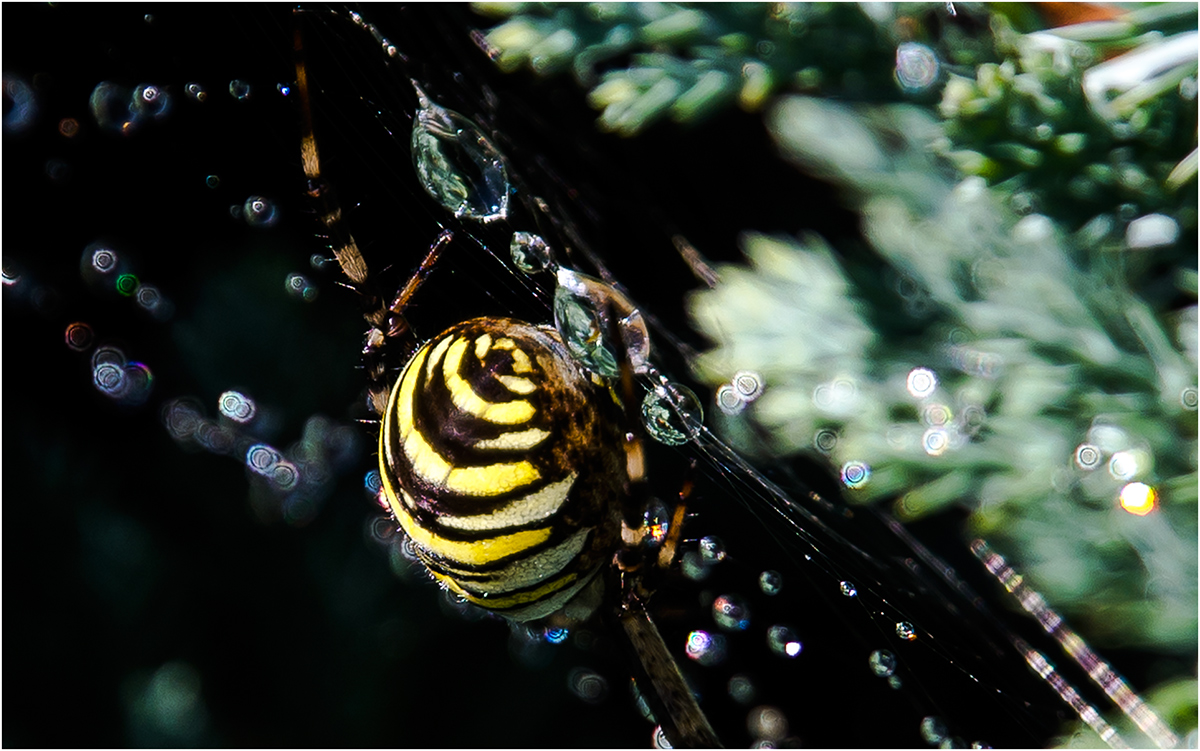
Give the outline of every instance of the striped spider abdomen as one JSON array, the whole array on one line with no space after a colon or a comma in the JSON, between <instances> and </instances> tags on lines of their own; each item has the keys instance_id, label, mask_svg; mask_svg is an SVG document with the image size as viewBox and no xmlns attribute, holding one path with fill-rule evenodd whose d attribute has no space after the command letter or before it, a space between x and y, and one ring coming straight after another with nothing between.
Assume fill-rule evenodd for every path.
<instances>
[{"instance_id":1,"label":"striped spider abdomen","mask_svg":"<svg viewBox=\"0 0 1200 751\"><path fill-rule=\"evenodd\" d=\"M520 622L555 614L584 591L575 604L599 602L600 571L620 543L619 503L626 483L619 410L607 389L595 383L575 365L555 330L505 318L477 318L453 326L417 350L391 390L380 431L379 459L385 497L394 515L430 572L445 586L468 601Z\"/></svg>"}]
</instances>

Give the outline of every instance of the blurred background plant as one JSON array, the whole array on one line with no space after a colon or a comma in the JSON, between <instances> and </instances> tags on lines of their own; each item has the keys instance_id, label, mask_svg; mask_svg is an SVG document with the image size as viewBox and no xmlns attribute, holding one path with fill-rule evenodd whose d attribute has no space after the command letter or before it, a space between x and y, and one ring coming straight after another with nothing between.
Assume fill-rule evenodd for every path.
<instances>
[{"instance_id":1,"label":"blurred background plant","mask_svg":"<svg viewBox=\"0 0 1200 751\"><path fill-rule=\"evenodd\" d=\"M693 322L715 345L694 362L697 377L717 391L716 423L740 451L763 460L805 452L825 459L853 502L890 504L900 519L913 520L954 506L969 509L968 535L986 537L1089 639L1102 648L1136 648L1157 656L1146 695L1178 733L1195 735L1197 622L1196 5L940 4L478 4L477 11L501 19L480 41L501 69L549 75L569 71L589 93L601 129L632 137L667 119L689 127L733 104L761 116L783 159L832 184L861 218L862 241L835 248L797 225L792 236L764 235L747 226L741 245L750 264L718 266L719 282L691 298ZM760 375L766 391L752 402L728 394L745 370ZM1063 740L1088 746L1099 740L1076 727Z\"/></svg>"}]
</instances>

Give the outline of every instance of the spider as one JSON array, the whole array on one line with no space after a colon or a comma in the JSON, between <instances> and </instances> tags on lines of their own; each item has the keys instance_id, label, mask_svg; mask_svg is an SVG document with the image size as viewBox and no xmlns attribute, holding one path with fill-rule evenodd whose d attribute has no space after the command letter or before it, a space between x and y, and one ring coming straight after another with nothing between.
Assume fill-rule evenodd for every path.
<instances>
[{"instance_id":1,"label":"spider","mask_svg":"<svg viewBox=\"0 0 1200 751\"><path fill-rule=\"evenodd\" d=\"M570 351L604 343L566 341L558 329L505 317L481 317L458 323L414 350L397 378L389 379L383 356L386 349L412 342L405 312L454 236L446 230L438 236L411 277L388 302L371 289L367 265L350 232L346 231L331 189L322 176L300 28L296 30L297 90L304 119L301 149L310 197L322 205L320 222L335 241L334 254L348 284L364 298L369 404L380 419L378 446L382 500L435 580L463 599L516 622L537 621L563 627L579 625L600 610L626 633L664 734L673 745L711 747L720 745L645 608L654 572L673 565L684 505L678 507L669 537L648 556L646 540L658 533L646 524L645 458L633 410L633 366L621 322L636 314L621 294L601 283L560 269L596 297L591 335L613 344L617 372L610 379L588 369ZM494 150L481 133L469 138ZM436 109L418 89L424 107ZM379 33L355 16L367 31Z\"/></svg>"}]
</instances>

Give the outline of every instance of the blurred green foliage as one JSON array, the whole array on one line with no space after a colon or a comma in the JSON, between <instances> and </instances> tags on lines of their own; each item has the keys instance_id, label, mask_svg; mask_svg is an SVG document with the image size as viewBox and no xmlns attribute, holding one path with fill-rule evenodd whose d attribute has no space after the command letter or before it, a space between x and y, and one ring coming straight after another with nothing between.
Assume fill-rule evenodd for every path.
<instances>
[{"instance_id":1,"label":"blurred green foliage","mask_svg":"<svg viewBox=\"0 0 1200 751\"><path fill-rule=\"evenodd\" d=\"M762 458L805 452L825 455L832 467L869 466L867 481L848 483L847 495L860 502L891 501L900 518L913 519L957 503L971 508L971 531L992 541L1089 638L1104 646L1136 647L1174 656L1163 676L1194 675L1197 625L1196 5L1131 5L1109 19L1052 29L1033 5L956 6L955 10L902 5L477 5L476 9L508 19L486 34L490 53L506 71L526 65L542 75L570 69L601 113L599 127L630 136L667 117L687 124L726 104L763 112L769 133L786 160L834 185L861 216L865 247L832 248L816 235L768 236L747 228L742 245L750 266L723 265L718 285L691 298L693 321L715 344L693 364L700 379L716 388L744 369L763 375L767 392L744 411L713 418L740 451ZM1196 692L1169 680L1150 692L1177 731L1195 729ZM1126 512L1119 503L1123 487L1135 480L1152 488L1158 505L1143 517ZM938 62L923 86L906 85L905 53L914 49Z\"/></svg>"}]
</instances>

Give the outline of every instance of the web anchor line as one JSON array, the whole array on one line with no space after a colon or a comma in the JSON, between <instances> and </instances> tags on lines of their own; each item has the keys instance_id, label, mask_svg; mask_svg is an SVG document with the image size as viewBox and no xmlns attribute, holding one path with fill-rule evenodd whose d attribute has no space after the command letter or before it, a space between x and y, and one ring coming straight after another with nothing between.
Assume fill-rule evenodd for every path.
<instances>
[{"instance_id":1,"label":"web anchor line","mask_svg":"<svg viewBox=\"0 0 1200 751\"><path fill-rule=\"evenodd\" d=\"M1042 596L1025 582L1023 577L1013 569L1001 555L995 552L980 538L970 544L971 551L985 567L1062 648L1067 655L1084 669L1090 677L1118 707L1159 748L1177 748L1180 740L1160 717L1142 699L1110 664L1094 652L1081 637L1068 626L1062 616L1050 607Z\"/></svg>"}]
</instances>

